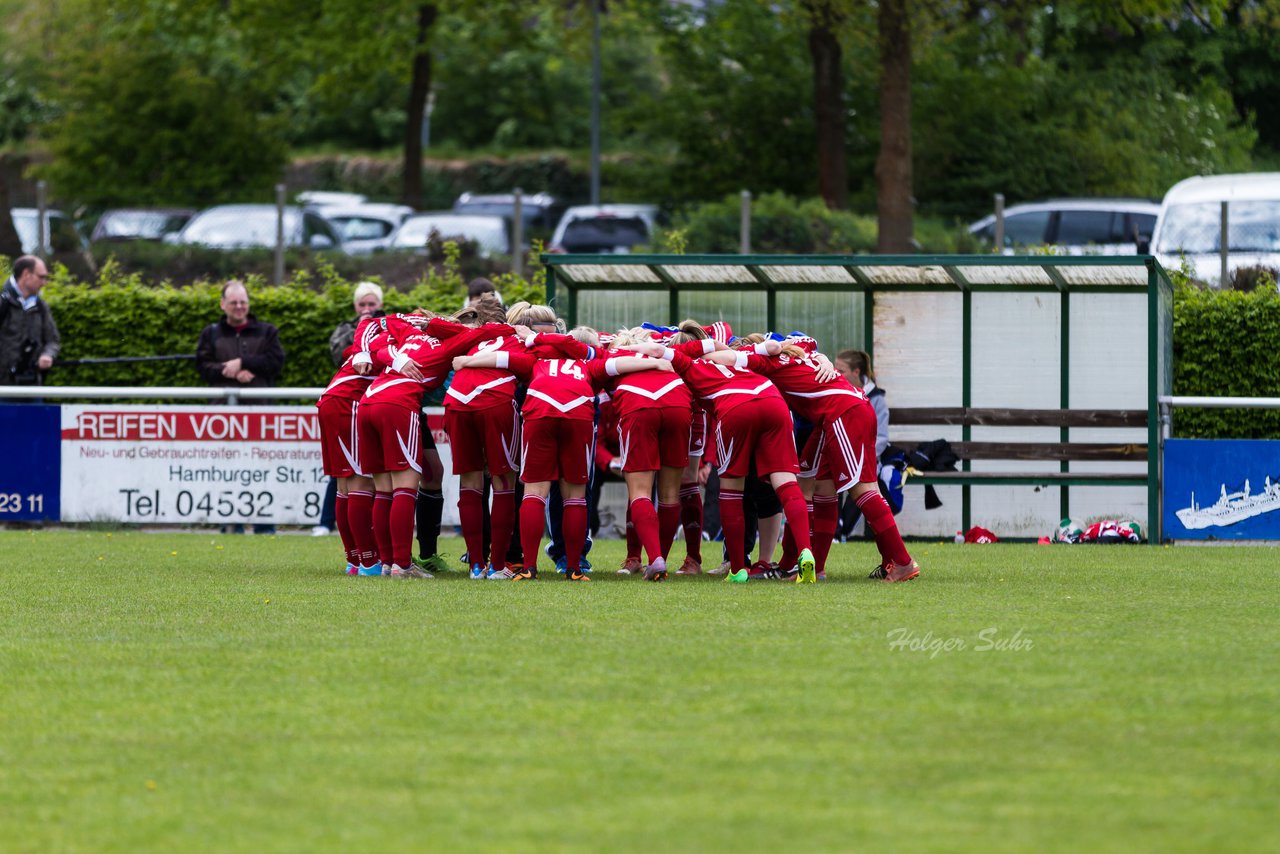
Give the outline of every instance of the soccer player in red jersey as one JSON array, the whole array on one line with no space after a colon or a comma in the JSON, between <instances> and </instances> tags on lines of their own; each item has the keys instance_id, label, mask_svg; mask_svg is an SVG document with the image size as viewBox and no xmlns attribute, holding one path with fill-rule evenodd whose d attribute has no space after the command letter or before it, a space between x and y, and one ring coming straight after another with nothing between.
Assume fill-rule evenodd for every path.
<instances>
[{"instance_id":1,"label":"soccer player in red jersey","mask_svg":"<svg viewBox=\"0 0 1280 854\"><path fill-rule=\"evenodd\" d=\"M380 357L391 364L370 384L357 412L361 468L372 475L377 492L374 503L373 525L385 575L429 578L429 574L411 562L415 501L423 468L420 409L423 393L444 383L451 360L483 340L509 334L514 331L504 323L489 323L458 334L455 323L433 320L421 331L394 316L386 318L391 342ZM467 318L478 324L492 306L494 318L505 316L495 299L464 308Z\"/></svg>"},{"instance_id":2,"label":"soccer player in red jersey","mask_svg":"<svg viewBox=\"0 0 1280 854\"><path fill-rule=\"evenodd\" d=\"M721 517L731 566L726 581L745 582L748 577L745 549L745 520L742 503L744 482L753 462L760 478L768 478L782 504L789 525L794 526L797 544L801 547L797 581L815 582L815 559L810 549L808 516L805 500L795 477L799 469L790 413L779 391L766 379L745 369L746 353L717 353L697 361L669 348L663 356L670 359L693 393L707 403L715 420L715 434L719 464ZM682 331L673 341L680 343L694 335ZM714 359L725 359L733 364L720 364Z\"/></svg>"},{"instance_id":3,"label":"soccer player in red jersey","mask_svg":"<svg viewBox=\"0 0 1280 854\"><path fill-rule=\"evenodd\" d=\"M785 341L769 340L755 345L752 354L738 360L747 368L769 378L794 410L816 426L800 457L803 491L813 499L813 524L812 543L819 570L823 570L838 523L837 494L849 490L863 513L881 554L885 581L893 582L907 581L919 575L919 568L907 552L889 506L879 492L875 466L876 415L865 395L837 373L827 358L816 351L816 342L807 338L792 338ZM788 565L788 555L794 555L795 545L788 541L783 566ZM788 537L796 532L788 526Z\"/></svg>"},{"instance_id":4,"label":"soccer player in red jersey","mask_svg":"<svg viewBox=\"0 0 1280 854\"><path fill-rule=\"evenodd\" d=\"M539 359L529 355L492 351L454 359L454 369L492 367L507 370L529 383L522 414L524 419L522 436L521 479L526 488L520 511L520 525L525 565L514 578L528 579L537 577L536 563L543 532L547 497L553 480L559 480L564 502L563 529L567 562L566 578L573 581L590 580L578 565L587 531L586 485L592 460L593 400L608 378L640 371L671 369L665 361L635 357L618 357L588 360L569 358ZM575 330L573 335L589 347L599 345L590 330Z\"/></svg>"},{"instance_id":5,"label":"soccer player in red jersey","mask_svg":"<svg viewBox=\"0 0 1280 854\"><path fill-rule=\"evenodd\" d=\"M373 481L359 467L357 416L358 404L376 371L386 366L373 360L374 349L385 349L387 342L385 325L380 318L365 317L357 326L354 342L347 351L346 358L317 402L324 473L337 479L337 500L335 504L335 519L347 558L346 575L381 575L381 567L377 559L372 527Z\"/></svg>"}]
</instances>

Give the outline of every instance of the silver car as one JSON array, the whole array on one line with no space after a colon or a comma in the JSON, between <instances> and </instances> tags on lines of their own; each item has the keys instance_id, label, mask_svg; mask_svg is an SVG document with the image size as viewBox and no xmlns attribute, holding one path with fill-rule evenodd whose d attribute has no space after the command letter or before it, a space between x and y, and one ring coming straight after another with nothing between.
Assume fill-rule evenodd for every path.
<instances>
[{"instance_id":1,"label":"silver car","mask_svg":"<svg viewBox=\"0 0 1280 854\"><path fill-rule=\"evenodd\" d=\"M165 242L182 245L200 245L222 249L275 248L277 241L277 207L269 204L242 204L217 206L200 212L178 233L166 236ZM290 247L307 247L314 250L345 252L340 235L330 223L313 210L287 206L284 210L284 243Z\"/></svg>"}]
</instances>

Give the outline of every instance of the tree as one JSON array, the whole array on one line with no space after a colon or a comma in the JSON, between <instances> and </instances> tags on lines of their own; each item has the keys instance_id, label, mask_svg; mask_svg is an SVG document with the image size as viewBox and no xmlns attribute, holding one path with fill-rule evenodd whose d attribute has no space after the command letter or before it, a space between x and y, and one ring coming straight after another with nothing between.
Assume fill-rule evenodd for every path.
<instances>
[{"instance_id":1,"label":"tree","mask_svg":"<svg viewBox=\"0 0 1280 854\"><path fill-rule=\"evenodd\" d=\"M802 7L809 20L808 45L813 67L815 133L819 192L829 209L843 210L848 208L847 152L846 148L844 82L842 70L842 51L837 32L847 16L839 0L803 0Z\"/></svg>"},{"instance_id":2,"label":"tree","mask_svg":"<svg viewBox=\"0 0 1280 854\"><path fill-rule=\"evenodd\" d=\"M878 252L883 253L911 252L913 232L912 95L912 57L910 15L907 0L879 0L878 24L880 72L880 152L876 163L877 209L879 224Z\"/></svg>"}]
</instances>

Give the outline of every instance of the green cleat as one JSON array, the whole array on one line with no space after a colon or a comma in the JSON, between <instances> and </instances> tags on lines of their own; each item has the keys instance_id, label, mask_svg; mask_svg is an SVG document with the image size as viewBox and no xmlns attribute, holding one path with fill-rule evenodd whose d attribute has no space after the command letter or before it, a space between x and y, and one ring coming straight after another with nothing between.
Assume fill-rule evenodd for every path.
<instances>
[{"instance_id":1,"label":"green cleat","mask_svg":"<svg viewBox=\"0 0 1280 854\"><path fill-rule=\"evenodd\" d=\"M748 570L744 568L734 572L726 573L724 580L725 582L740 583L747 583L749 577Z\"/></svg>"},{"instance_id":2,"label":"green cleat","mask_svg":"<svg viewBox=\"0 0 1280 854\"><path fill-rule=\"evenodd\" d=\"M815 572L816 562L811 550L807 548L801 551L798 562L799 572L796 578L796 583L816 583L816 574Z\"/></svg>"},{"instance_id":3,"label":"green cleat","mask_svg":"<svg viewBox=\"0 0 1280 854\"><path fill-rule=\"evenodd\" d=\"M447 573L452 570L444 557L438 554L419 556L415 562L421 568L434 574Z\"/></svg>"}]
</instances>

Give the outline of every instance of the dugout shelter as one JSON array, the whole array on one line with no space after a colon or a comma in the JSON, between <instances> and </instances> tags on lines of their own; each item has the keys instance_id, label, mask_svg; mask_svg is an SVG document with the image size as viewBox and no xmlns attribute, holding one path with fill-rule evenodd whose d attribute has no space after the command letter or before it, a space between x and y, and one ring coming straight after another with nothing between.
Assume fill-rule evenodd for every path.
<instances>
[{"instance_id":1,"label":"dugout shelter","mask_svg":"<svg viewBox=\"0 0 1280 854\"><path fill-rule=\"evenodd\" d=\"M952 442L962 460L956 472L928 472L908 483L908 502L897 522L906 534L946 537L977 524L1007 538L1046 535L1060 518L1128 517L1146 523L1150 541L1160 542L1161 458L1158 398L1172 393L1172 285L1164 269L1150 256L985 256L593 255L545 254L548 301L570 322L609 331L644 321L675 323L685 317L730 322L735 332L800 330L814 337L829 356L850 348L868 351L890 407L890 440L902 447L941 438ZM925 510L920 482L935 486L943 507Z\"/></svg>"}]
</instances>

